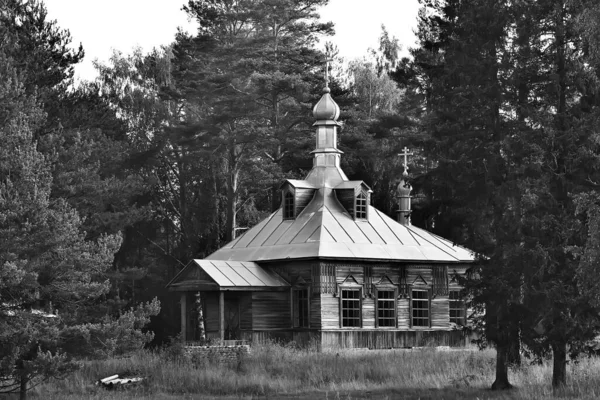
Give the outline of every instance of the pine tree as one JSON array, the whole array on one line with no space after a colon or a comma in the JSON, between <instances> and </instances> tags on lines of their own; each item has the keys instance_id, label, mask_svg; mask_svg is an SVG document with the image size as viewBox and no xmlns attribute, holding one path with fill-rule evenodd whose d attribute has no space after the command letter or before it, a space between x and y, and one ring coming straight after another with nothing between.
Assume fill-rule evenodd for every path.
<instances>
[{"instance_id":1,"label":"pine tree","mask_svg":"<svg viewBox=\"0 0 600 400\"><path fill-rule=\"evenodd\" d=\"M98 298L108 291L109 285L104 275L121 243L120 235L103 235L93 241L87 241L81 229L82 220L63 198L51 198L52 178L51 167L44 155L37 150L33 132L44 122L44 115L35 98L27 94L11 59L0 51L0 179L0 378L0 391L17 391L24 400L29 386L43 380L63 377L77 366L71 357L82 348L68 349L68 335L75 327L85 325L90 308ZM123 342L127 334L117 338L110 330L112 322L108 320L99 325L95 337L101 333L128 348ZM139 309L133 320L144 323L148 315L158 312L158 302ZM138 337L136 343L144 342L149 336L139 336L140 324L127 326L124 318L118 321L130 336ZM85 340L92 337L81 335Z\"/></svg>"}]
</instances>

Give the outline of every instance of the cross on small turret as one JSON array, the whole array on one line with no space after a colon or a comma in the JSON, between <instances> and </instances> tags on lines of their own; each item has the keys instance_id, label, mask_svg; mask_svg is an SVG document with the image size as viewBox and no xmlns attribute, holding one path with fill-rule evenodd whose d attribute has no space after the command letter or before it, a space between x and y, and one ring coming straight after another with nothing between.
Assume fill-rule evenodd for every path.
<instances>
[{"instance_id":1,"label":"cross on small turret","mask_svg":"<svg viewBox=\"0 0 600 400\"><path fill-rule=\"evenodd\" d=\"M329 68L330 62L333 62L334 60L333 58L328 56L325 60L325 72L324 70L325 86L327 88L329 88Z\"/></svg>"},{"instance_id":2,"label":"cross on small turret","mask_svg":"<svg viewBox=\"0 0 600 400\"><path fill-rule=\"evenodd\" d=\"M407 157L410 156L414 155L414 153L410 152L409 154L409 150L406 146L402 149L402 153L397 154L400 156L404 156L404 161L403 165L404 169L403 176L408 176Z\"/></svg>"}]
</instances>

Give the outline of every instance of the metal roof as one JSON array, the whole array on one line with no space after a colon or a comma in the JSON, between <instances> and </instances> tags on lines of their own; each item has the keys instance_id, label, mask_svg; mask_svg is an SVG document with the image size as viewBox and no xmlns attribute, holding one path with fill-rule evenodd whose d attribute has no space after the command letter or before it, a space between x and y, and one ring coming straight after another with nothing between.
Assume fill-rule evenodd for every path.
<instances>
[{"instance_id":1,"label":"metal roof","mask_svg":"<svg viewBox=\"0 0 600 400\"><path fill-rule=\"evenodd\" d=\"M417 227L403 225L369 205L366 220L354 220L338 201L334 192L335 188L354 188L365 183L349 180L340 167L341 152L337 147L338 112L333 111L335 102L331 99L328 88L315 108L316 128L316 148L314 154L313 167L304 180L287 180L290 184L300 187L312 187L317 189L311 201L295 219L282 219L282 208L205 259L212 260L241 261L242 266L247 261L261 262L298 259L382 260L400 262L420 262L461 263L474 261L474 253Z\"/></svg>"},{"instance_id":2,"label":"metal roof","mask_svg":"<svg viewBox=\"0 0 600 400\"><path fill-rule=\"evenodd\" d=\"M282 219L282 209L277 211L241 236L207 257L206 260L265 261L317 258L352 260L381 260L403 262L434 262L455 263L475 261L472 252L447 240L416 227L402 225L369 205L368 220L354 220L337 200L331 188L323 187L316 192L310 204L294 220Z\"/></svg>"},{"instance_id":3,"label":"metal roof","mask_svg":"<svg viewBox=\"0 0 600 400\"><path fill-rule=\"evenodd\" d=\"M249 290L283 288L289 287L288 283L273 271L269 271L264 269L254 262L226 261L220 260L206 260L194 259L168 283L168 287L173 290L189 290L195 288L218 290Z\"/></svg>"}]
</instances>

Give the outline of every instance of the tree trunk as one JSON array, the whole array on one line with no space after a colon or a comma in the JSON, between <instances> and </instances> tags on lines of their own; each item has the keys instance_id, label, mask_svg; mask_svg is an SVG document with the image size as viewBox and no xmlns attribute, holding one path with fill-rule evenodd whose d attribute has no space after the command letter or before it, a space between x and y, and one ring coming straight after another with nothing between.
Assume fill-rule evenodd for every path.
<instances>
[{"instance_id":1,"label":"tree trunk","mask_svg":"<svg viewBox=\"0 0 600 400\"><path fill-rule=\"evenodd\" d=\"M198 316L198 324L199 338L203 343L206 339L205 331L204 314L204 303L203 299L202 292L198 292L197 295L196 299Z\"/></svg>"},{"instance_id":2,"label":"tree trunk","mask_svg":"<svg viewBox=\"0 0 600 400\"><path fill-rule=\"evenodd\" d=\"M227 190L227 205L226 228L226 241L229 242L235 239L236 217L236 208L237 204L236 197L236 192L232 184L231 180Z\"/></svg>"},{"instance_id":3,"label":"tree trunk","mask_svg":"<svg viewBox=\"0 0 600 400\"><path fill-rule=\"evenodd\" d=\"M517 367L521 367L520 342L519 328L517 324L509 333L510 335L510 342L508 346L507 361L509 366Z\"/></svg>"},{"instance_id":4,"label":"tree trunk","mask_svg":"<svg viewBox=\"0 0 600 400\"><path fill-rule=\"evenodd\" d=\"M562 387L566 385L566 367L567 359L566 361L567 348L566 343L556 343L552 345L553 355L553 372L552 383L553 389L557 389Z\"/></svg>"},{"instance_id":5,"label":"tree trunk","mask_svg":"<svg viewBox=\"0 0 600 400\"><path fill-rule=\"evenodd\" d=\"M509 346L504 344L500 345L497 345L496 368L496 375L495 380L491 388L493 390L504 390L509 389L513 386L509 383L508 376L508 358Z\"/></svg>"},{"instance_id":6,"label":"tree trunk","mask_svg":"<svg viewBox=\"0 0 600 400\"><path fill-rule=\"evenodd\" d=\"M229 148L229 156L227 162L227 198L226 221L226 241L229 242L235 239L236 235L236 225L237 203L238 187L239 165L240 159L238 155L237 148L238 147L234 139L230 139Z\"/></svg>"},{"instance_id":7,"label":"tree trunk","mask_svg":"<svg viewBox=\"0 0 600 400\"><path fill-rule=\"evenodd\" d=\"M23 374L21 377L20 382L20 392L19 399L22 400L26 400L27 398L27 393L28 379L27 374Z\"/></svg>"}]
</instances>

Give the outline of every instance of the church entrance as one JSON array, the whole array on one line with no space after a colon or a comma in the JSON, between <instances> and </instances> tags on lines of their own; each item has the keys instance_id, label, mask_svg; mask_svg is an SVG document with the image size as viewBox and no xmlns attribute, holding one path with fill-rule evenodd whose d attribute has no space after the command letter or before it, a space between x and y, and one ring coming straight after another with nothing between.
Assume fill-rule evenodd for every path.
<instances>
[{"instance_id":1,"label":"church entrance","mask_svg":"<svg viewBox=\"0 0 600 400\"><path fill-rule=\"evenodd\" d=\"M235 293L225 293L224 328L225 328L224 337L225 340L240 340L240 307L239 296Z\"/></svg>"}]
</instances>

